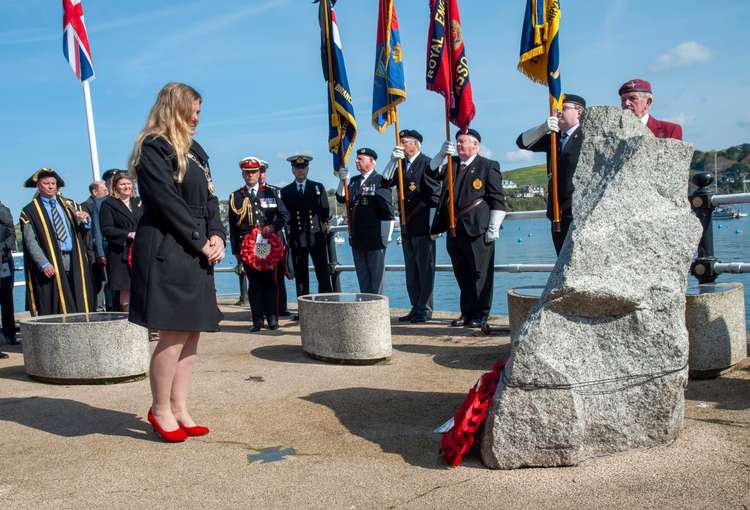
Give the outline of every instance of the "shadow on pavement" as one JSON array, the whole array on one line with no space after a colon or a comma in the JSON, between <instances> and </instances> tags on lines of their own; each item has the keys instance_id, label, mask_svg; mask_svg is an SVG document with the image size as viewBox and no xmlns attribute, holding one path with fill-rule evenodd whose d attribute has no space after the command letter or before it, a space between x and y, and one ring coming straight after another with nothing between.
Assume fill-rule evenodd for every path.
<instances>
[{"instance_id":1,"label":"shadow on pavement","mask_svg":"<svg viewBox=\"0 0 750 510\"><path fill-rule=\"evenodd\" d=\"M0 421L13 422L52 434L65 437L76 437L94 434L128 437L152 441L160 441L154 434L150 433L151 427L144 420L133 414L95 407L72 400L41 397L30 397L28 398L0 398Z\"/></svg>"},{"instance_id":2,"label":"shadow on pavement","mask_svg":"<svg viewBox=\"0 0 750 510\"><path fill-rule=\"evenodd\" d=\"M433 361L439 365L450 368L478 370L490 371L498 360L510 357L511 349L511 344L478 346L468 345L456 345L446 346L415 344L402 344L392 346L396 350L411 353L433 355Z\"/></svg>"},{"instance_id":3,"label":"shadow on pavement","mask_svg":"<svg viewBox=\"0 0 750 510\"><path fill-rule=\"evenodd\" d=\"M251 351L250 354L258 358L277 362L304 364L316 364L327 365L331 364L316 360L307 355L299 344L295 345L284 344L282 345L272 345L259 347Z\"/></svg>"},{"instance_id":4,"label":"shadow on pavement","mask_svg":"<svg viewBox=\"0 0 750 510\"><path fill-rule=\"evenodd\" d=\"M745 410L750 409L750 380L733 378L729 375L720 377L715 379L701 380L690 380L685 395L686 398L690 400L715 403L717 409L736 410ZM750 370L750 365L739 368L738 370Z\"/></svg>"},{"instance_id":5,"label":"shadow on pavement","mask_svg":"<svg viewBox=\"0 0 750 510\"><path fill-rule=\"evenodd\" d=\"M447 393L391 390L358 387L318 392L301 398L307 401L322 405L331 409L343 425L353 434L379 445L384 452L398 454L410 465L431 469L450 469L439 457L440 435L432 431L453 415L467 395L456 393Z\"/></svg>"}]
</instances>

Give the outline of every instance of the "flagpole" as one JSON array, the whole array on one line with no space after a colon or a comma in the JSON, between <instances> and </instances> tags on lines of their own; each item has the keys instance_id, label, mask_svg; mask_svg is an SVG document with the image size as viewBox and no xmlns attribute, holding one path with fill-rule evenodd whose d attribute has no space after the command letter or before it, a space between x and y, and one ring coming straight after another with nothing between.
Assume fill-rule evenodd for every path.
<instances>
[{"instance_id":1,"label":"flagpole","mask_svg":"<svg viewBox=\"0 0 750 510\"><path fill-rule=\"evenodd\" d=\"M403 159L398 159L398 179L399 209L401 230L402 236L406 233L407 228L406 221L407 220L406 216L405 201ZM394 127L395 131L396 145L400 146L401 142L397 107L394 107Z\"/></svg>"},{"instance_id":2,"label":"flagpole","mask_svg":"<svg viewBox=\"0 0 750 510\"><path fill-rule=\"evenodd\" d=\"M82 82L85 110L89 142L93 180L96 181L100 180L100 174L99 161L96 138L94 123L91 97L89 83L89 79Z\"/></svg>"},{"instance_id":3,"label":"flagpole","mask_svg":"<svg viewBox=\"0 0 750 510\"><path fill-rule=\"evenodd\" d=\"M456 224L454 198L454 188L453 165L452 156L448 155L447 169L448 199L449 224L448 229L449 237L456 238ZM450 0L445 3L445 19L449 21L446 25L446 40L445 45L448 50L448 59L451 66L453 62L452 49L452 27L450 23L451 18L450 13ZM450 141L451 137L450 126L450 104L453 91L453 75L456 69L451 69L451 89L446 91L445 112L445 118L446 140Z\"/></svg>"},{"instance_id":4,"label":"flagpole","mask_svg":"<svg viewBox=\"0 0 750 510\"><path fill-rule=\"evenodd\" d=\"M560 213L558 189L557 146L557 133L552 130L550 138L550 151L551 173L551 191L550 191L552 198L552 231L557 233L561 232ZM550 115L553 116L557 114L556 108L550 103Z\"/></svg>"}]
</instances>

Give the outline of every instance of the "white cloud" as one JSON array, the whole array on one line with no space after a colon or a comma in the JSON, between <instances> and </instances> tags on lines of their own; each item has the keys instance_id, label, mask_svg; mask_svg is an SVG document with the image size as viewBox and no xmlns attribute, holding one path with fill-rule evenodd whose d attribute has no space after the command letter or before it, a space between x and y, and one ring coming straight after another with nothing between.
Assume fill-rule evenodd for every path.
<instances>
[{"instance_id":1,"label":"white cloud","mask_svg":"<svg viewBox=\"0 0 750 510\"><path fill-rule=\"evenodd\" d=\"M491 158L493 154L492 150L489 147L485 146L480 146L479 155L486 158Z\"/></svg>"},{"instance_id":2,"label":"white cloud","mask_svg":"<svg viewBox=\"0 0 750 510\"><path fill-rule=\"evenodd\" d=\"M712 59L714 55L709 49L694 41L688 41L680 44L658 57L656 61L651 67L653 71L662 71L691 66L708 62Z\"/></svg>"},{"instance_id":3,"label":"white cloud","mask_svg":"<svg viewBox=\"0 0 750 510\"><path fill-rule=\"evenodd\" d=\"M672 117L665 119L667 120L679 124L683 126L688 125L692 123L695 117L684 113L680 113Z\"/></svg>"},{"instance_id":4,"label":"white cloud","mask_svg":"<svg viewBox=\"0 0 750 510\"><path fill-rule=\"evenodd\" d=\"M505 152L505 160L511 162L525 162L532 161L535 157L534 152L521 149L517 149L516 151Z\"/></svg>"}]
</instances>

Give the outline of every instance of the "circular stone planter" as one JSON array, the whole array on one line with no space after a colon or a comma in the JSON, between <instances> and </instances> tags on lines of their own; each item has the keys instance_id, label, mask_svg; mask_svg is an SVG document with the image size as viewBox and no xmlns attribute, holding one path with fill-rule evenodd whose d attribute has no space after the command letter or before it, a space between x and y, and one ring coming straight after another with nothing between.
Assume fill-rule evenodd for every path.
<instances>
[{"instance_id":1,"label":"circular stone planter","mask_svg":"<svg viewBox=\"0 0 750 510\"><path fill-rule=\"evenodd\" d=\"M22 342L25 370L31 378L45 382L65 384L87 384L121 382L142 378L147 370L150 356L147 330L128 321L126 313L98 312L100 313L41 316L21 321Z\"/></svg>"},{"instance_id":2,"label":"circular stone planter","mask_svg":"<svg viewBox=\"0 0 750 510\"><path fill-rule=\"evenodd\" d=\"M687 289L686 309L686 322L689 338L689 376L694 379L702 379L716 377L727 371L747 356L747 344L743 284L735 282L693 285Z\"/></svg>"},{"instance_id":3,"label":"circular stone planter","mask_svg":"<svg viewBox=\"0 0 750 510\"><path fill-rule=\"evenodd\" d=\"M302 348L309 356L321 360L345 364L370 364L390 358L392 350L389 303L388 298L384 295L356 293L331 293L300 296L298 302Z\"/></svg>"},{"instance_id":4,"label":"circular stone planter","mask_svg":"<svg viewBox=\"0 0 750 510\"><path fill-rule=\"evenodd\" d=\"M544 286L524 286L507 289L507 293L508 311L511 337L515 337L523 324L529 316L531 309L539 300L545 288Z\"/></svg>"}]
</instances>

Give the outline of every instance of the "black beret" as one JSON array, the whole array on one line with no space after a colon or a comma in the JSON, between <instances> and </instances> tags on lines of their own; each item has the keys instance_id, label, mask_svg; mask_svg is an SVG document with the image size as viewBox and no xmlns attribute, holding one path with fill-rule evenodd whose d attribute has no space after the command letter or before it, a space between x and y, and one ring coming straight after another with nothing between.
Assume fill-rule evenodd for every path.
<instances>
[{"instance_id":1,"label":"black beret","mask_svg":"<svg viewBox=\"0 0 750 510\"><path fill-rule=\"evenodd\" d=\"M475 130L473 128L469 128L465 131L460 131L460 130L456 132L456 139L457 139L459 135L464 134L469 135L473 137L478 141L481 142L481 137L479 133Z\"/></svg>"},{"instance_id":2,"label":"black beret","mask_svg":"<svg viewBox=\"0 0 750 510\"><path fill-rule=\"evenodd\" d=\"M399 135L401 138L406 137L413 138L417 140L421 143L423 142L423 138L422 136L418 131L414 130L405 129L400 131Z\"/></svg>"},{"instance_id":3,"label":"black beret","mask_svg":"<svg viewBox=\"0 0 750 510\"><path fill-rule=\"evenodd\" d=\"M102 174L102 180L106 181L112 179L118 174L127 173L127 170L113 168L106 171Z\"/></svg>"},{"instance_id":4,"label":"black beret","mask_svg":"<svg viewBox=\"0 0 750 510\"><path fill-rule=\"evenodd\" d=\"M369 148L361 148L356 151L357 155L366 155L371 157L375 160L377 160L377 153L373 150Z\"/></svg>"},{"instance_id":5,"label":"black beret","mask_svg":"<svg viewBox=\"0 0 750 510\"><path fill-rule=\"evenodd\" d=\"M586 103L585 99L581 96L574 94L569 94L565 93L563 96L563 103L567 102L576 104L584 108L586 107Z\"/></svg>"},{"instance_id":6,"label":"black beret","mask_svg":"<svg viewBox=\"0 0 750 510\"><path fill-rule=\"evenodd\" d=\"M57 173L57 172L50 168L42 168L37 171L24 182L24 187L29 188L36 188L39 180L45 177L55 177L59 189L65 186L64 180Z\"/></svg>"}]
</instances>

